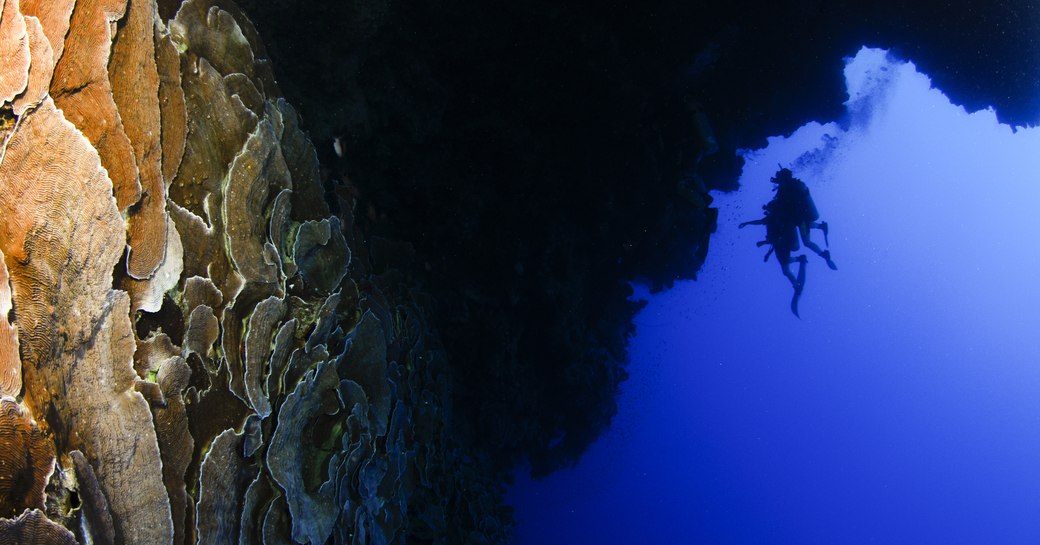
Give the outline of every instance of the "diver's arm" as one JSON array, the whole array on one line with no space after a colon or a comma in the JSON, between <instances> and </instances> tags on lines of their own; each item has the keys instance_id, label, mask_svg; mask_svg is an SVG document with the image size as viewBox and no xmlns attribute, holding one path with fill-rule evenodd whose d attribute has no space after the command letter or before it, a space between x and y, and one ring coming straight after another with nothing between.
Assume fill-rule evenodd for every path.
<instances>
[{"instance_id":1,"label":"diver's arm","mask_svg":"<svg viewBox=\"0 0 1040 545\"><path fill-rule=\"evenodd\" d=\"M767 222L767 218L761 218L761 219L744 222L738 225L738 229L741 229L748 225L765 225Z\"/></svg>"}]
</instances>

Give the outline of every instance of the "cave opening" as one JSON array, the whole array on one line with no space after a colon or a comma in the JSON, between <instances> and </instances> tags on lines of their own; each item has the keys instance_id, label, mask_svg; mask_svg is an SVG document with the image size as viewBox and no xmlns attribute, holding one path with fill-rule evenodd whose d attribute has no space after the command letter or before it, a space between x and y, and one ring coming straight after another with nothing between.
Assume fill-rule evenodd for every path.
<instances>
[{"instance_id":1,"label":"cave opening","mask_svg":"<svg viewBox=\"0 0 1040 545\"><path fill-rule=\"evenodd\" d=\"M624 384L614 424L575 467L536 482L521 473L509 496L517 512L518 544L669 542L734 544L867 543L1033 543L1039 538L1032 514L1040 504L1039 432L1033 422L1040 412L1037 328L1040 324L1040 251L1032 239L1038 228L1040 129L1001 124L992 109L969 110L951 102L915 65L884 50L864 48L846 62L847 98L843 117L828 123L811 122L754 150L746 150L740 191L715 194L720 216L710 255L698 278L655 296L640 290L650 303L637 317L629 381ZM760 216L778 163L791 168L811 189L823 219L830 223L830 247L840 270L832 271L810 253L800 320L790 313L791 286L753 244L763 233L737 224Z\"/></svg>"}]
</instances>

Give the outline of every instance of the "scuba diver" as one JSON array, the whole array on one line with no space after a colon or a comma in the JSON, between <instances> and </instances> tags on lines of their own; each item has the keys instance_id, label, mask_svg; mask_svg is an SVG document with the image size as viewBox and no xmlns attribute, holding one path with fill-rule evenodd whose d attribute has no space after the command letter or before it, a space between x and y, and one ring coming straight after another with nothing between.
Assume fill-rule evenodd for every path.
<instances>
[{"instance_id":1,"label":"scuba diver","mask_svg":"<svg viewBox=\"0 0 1040 545\"><path fill-rule=\"evenodd\" d=\"M814 228L823 231L825 243L829 247L827 222L818 222L819 215L808 188L802 181L794 177L791 170L782 167L771 180L776 186L773 190L777 193L770 202L763 206L765 213L763 218L742 223L737 227L741 229L748 225L766 225L766 238L756 244L760 247L767 244L772 246L765 256L765 261L774 252L784 275L792 284L794 291L791 307L793 313L799 317L797 305L804 286L807 258L804 254L792 258L792 253L800 249L799 239L804 246L823 258L831 270L838 270L828 250L824 250L811 240L810 231ZM800 263L797 276L792 272L790 266L794 262Z\"/></svg>"}]
</instances>

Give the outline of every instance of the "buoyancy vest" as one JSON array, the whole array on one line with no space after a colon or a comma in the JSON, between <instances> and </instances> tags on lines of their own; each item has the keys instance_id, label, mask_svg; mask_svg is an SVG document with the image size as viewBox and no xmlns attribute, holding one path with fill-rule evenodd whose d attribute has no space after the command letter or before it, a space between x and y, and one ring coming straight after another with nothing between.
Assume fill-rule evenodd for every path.
<instances>
[{"instance_id":1,"label":"buoyancy vest","mask_svg":"<svg viewBox=\"0 0 1040 545\"><path fill-rule=\"evenodd\" d=\"M807 186L801 180L792 179L779 184L772 208L780 217L778 219L785 223L798 224L816 221L820 216Z\"/></svg>"}]
</instances>

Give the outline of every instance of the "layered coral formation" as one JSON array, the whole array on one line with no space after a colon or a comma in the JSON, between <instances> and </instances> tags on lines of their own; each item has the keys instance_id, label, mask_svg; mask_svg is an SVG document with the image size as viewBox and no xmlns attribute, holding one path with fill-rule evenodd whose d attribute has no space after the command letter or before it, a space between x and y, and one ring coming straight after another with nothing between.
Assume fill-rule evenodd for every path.
<instances>
[{"instance_id":1,"label":"layered coral formation","mask_svg":"<svg viewBox=\"0 0 1040 545\"><path fill-rule=\"evenodd\" d=\"M0 542L67 543L407 543L502 542L506 533L498 486L453 428L451 374L412 287L393 265L409 255L402 245L371 248L354 222L354 194L341 187L326 192L315 153L294 110L281 97L256 29L228 0L188 0L157 5L155 0L3 0L0 15L0 138L0 462Z\"/></svg>"}]
</instances>

